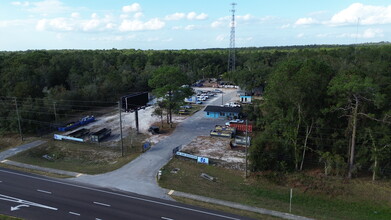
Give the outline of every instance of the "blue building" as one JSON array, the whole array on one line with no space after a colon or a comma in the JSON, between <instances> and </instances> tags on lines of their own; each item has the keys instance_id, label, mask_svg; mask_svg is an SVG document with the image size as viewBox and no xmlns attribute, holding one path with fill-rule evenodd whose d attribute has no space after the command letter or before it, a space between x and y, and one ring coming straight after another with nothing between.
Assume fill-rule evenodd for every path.
<instances>
[{"instance_id":1,"label":"blue building","mask_svg":"<svg viewBox=\"0 0 391 220\"><path fill-rule=\"evenodd\" d=\"M232 118L240 118L241 110L243 110L239 107L234 107L216 106L210 106L210 105L206 107L204 111L205 113L205 117L210 118L218 118L223 117Z\"/></svg>"},{"instance_id":2,"label":"blue building","mask_svg":"<svg viewBox=\"0 0 391 220\"><path fill-rule=\"evenodd\" d=\"M240 102L243 103L251 103L252 101L252 96L248 95L241 95L240 98Z\"/></svg>"}]
</instances>

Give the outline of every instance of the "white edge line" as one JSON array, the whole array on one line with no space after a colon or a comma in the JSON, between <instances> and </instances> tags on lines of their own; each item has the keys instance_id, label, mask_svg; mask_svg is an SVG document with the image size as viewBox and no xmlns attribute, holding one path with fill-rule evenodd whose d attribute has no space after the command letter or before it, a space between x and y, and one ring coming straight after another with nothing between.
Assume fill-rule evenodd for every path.
<instances>
[{"instance_id":1,"label":"white edge line","mask_svg":"<svg viewBox=\"0 0 391 220\"><path fill-rule=\"evenodd\" d=\"M165 217L161 217L161 219L166 220L175 220L170 218Z\"/></svg>"},{"instance_id":2,"label":"white edge line","mask_svg":"<svg viewBox=\"0 0 391 220\"><path fill-rule=\"evenodd\" d=\"M48 179L43 178L34 176L30 176L25 174L18 173L5 170L0 170L0 172L12 174L30 178L60 184L74 187L78 188L87 189L92 191L105 193L118 196L129 198L142 201L166 206L181 209L200 213L208 215L220 217L228 219L236 220L240 220L240 219L228 216L218 214L210 212L204 211L186 207L166 203L137 197L118 193L106 191L104 190L96 189L84 186L81 186L69 183Z\"/></svg>"},{"instance_id":3,"label":"white edge line","mask_svg":"<svg viewBox=\"0 0 391 220\"><path fill-rule=\"evenodd\" d=\"M69 212L69 214L76 215L76 216L80 216L80 214L78 213L73 212Z\"/></svg>"},{"instance_id":4,"label":"white edge line","mask_svg":"<svg viewBox=\"0 0 391 220\"><path fill-rule=\"evenodd\" d=\"M103 203L93 201L95 202L92 203L99 205L109 207L111 207L111 205Z\"/></svg>"},{"instance_id":5,"label":"white edge line","mask_svg":"<svg viewBox=\"0 0 391 220\"><path fill-rule=\"evenodd\" d=\"M38 192L49 194L51 194L53 193L48 191L37 189Z\"/></svg>"}]
</instances>

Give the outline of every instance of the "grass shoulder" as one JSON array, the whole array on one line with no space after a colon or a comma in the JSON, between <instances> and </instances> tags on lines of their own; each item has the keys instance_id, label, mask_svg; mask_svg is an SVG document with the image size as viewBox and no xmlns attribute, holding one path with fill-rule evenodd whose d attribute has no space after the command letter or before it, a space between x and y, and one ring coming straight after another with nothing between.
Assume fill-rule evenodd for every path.
<instances>
[{"instance_id":1,"label":"grass shoulder","mask_svg":"<svg viewBox=\"0 0 391 220\"><path fill-rule=\"evenodd\" d=\"M87 143L81 143L66 141L60 141L50 140L46 143L37 147L20 153L8 159L23 163L56 169L76 172L88 174L96 174L108 172L115 170L123 166L139 156L142 153L141 142L146 138L141 134L130 137L124 140L124 156L122 156L122 151L120 143L117 143L116 146L110 146Z\"/></svg>"},{"instance_id":2,"label":"grass shoulder","mask_svg":"<svg viewBox=\"0 0 391 220\"><path fill-rule=\"evenodd\" d=\"M243 172L211 166L196 164L195 162L173 158L164 168L159 184L165 188L238 203L263 208L284 212L289 212L289 196L290 188L293 188L292 210L292 214L321 219L391 219L391 201L389 200L390 190L389 182L377 183L370 183L364 180L356 180L348 182L341 179L318 177L306 174L286 174L282 176L271 174L253 175L245 180ZM215 182L208 181L200 177L201 172L217 178ZM180 168L176 174L171 172L175 168Z\"/></svg>"},{"instance_id":3,"label":"grass shoulder","mask_svg":"<svg viewBox=\"0 0 391 220\"><path fill-rule=\"evenodd\" d=\"M23 220L20 218L15 217L11 216L8 216L0 214L0 220Z\"/></svg>"},{"instance_id":4,"label":"grass shoulder","mask_svg":"<svg viewBox=\"0 0 391 220\"><path fill-rule=\"evenodd\" d=\"M255 219L270 220L275 220L282 219L276 217L265 215L260 214L252 212L236 209L224 206L208 203L181 197L173 196L172 197L177 201L183 203L200 207L208 209L216 210L224 212L230 213Z\"/></svg>"}]
</instances>

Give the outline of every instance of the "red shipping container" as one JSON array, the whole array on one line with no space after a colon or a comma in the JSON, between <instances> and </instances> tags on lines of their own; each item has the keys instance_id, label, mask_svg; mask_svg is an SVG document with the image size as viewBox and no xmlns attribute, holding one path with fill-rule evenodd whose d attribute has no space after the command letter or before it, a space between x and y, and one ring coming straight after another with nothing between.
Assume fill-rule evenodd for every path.
<instances>
[{"instance_id":1,"label":"red shipping container","mask_svg":"<svg viewBox=\"0 0 391 220\"><path fill-rule=\"evenodd\" d=\"M246 132L246 124L238 123L230 123L229 126L232 127L236 128L239 131ZM247 126L247 130L248 132L252 132L252 124L248 124Z\"/></svg>"}]
</instances>

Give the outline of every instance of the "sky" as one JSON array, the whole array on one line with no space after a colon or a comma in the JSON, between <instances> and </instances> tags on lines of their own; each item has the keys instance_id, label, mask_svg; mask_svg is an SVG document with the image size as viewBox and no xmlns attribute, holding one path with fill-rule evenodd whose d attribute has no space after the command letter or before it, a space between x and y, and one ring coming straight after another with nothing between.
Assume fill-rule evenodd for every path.
<instances>
[{"instance_id":1,"label":"sky","mask_svg":"<svg viewBox=\"0 0 391 220\"><path fill-rule=\"evenodd\" d=\"M0 0L0 51L13 51L43 49L141 49L143 50L227 48L230 44L231 23L232 15L232 3L235 2L235 47L255 47L323 44L350 44L387 41L391 42L391 0L276 0L272 1L258 0L140 0L133 1L125 0L30 0L24 1Z\"/></svg>"}]
</instances>

